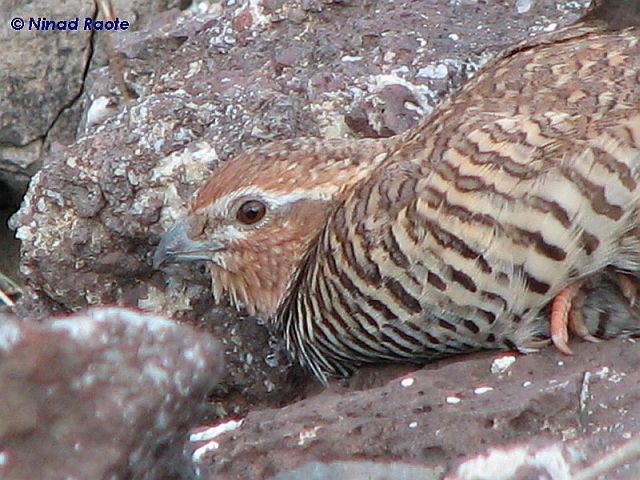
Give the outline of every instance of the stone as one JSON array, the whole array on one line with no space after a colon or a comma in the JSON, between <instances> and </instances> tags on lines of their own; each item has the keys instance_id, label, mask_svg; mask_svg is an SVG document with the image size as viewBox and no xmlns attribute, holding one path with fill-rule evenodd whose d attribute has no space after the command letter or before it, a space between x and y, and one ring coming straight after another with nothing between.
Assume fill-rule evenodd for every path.
<instances>
[{"instance_id":1,"label":"stone","mask_svg":"<svg viewBox=\"0 0 640 480\"><path fill-rule=\"evenodd\" d=\"M193 470L188 458L182 455L187 430L205 411L204 398L219 378L222 371L222 353L219 343L207 335L161 317L119 308L100 308L40 323L6 316L0 317L0 428L0 477L7 480L76 478L147 479L191 478Z\"/></svg>"},{"instance_id":2,"label":"stone","mask_svg":"<svg viewBox=\"0 0 640 480\"><path fill-rule=\"evenodd\" d=\"M622 462L610 459L606 479L631 479L640 474L640 375L640 346L632 340L611 340L600 344L583 343L573 344L575 355L568 358L551 347L530 355L488 352L452 358L417 369L405 366L392 368L381 378L381 367L367 368L355 378L332 383L327 390L277 410L257 410L245 415L239 427L214 439L218 448L207 449L203 444L193 444L191 452L200 451L194 458L201 478L211 479L254 478L288 479L333 478L342 480L362 478L439 478L451 480L552 478L556 480L575 478L561 472L587 472L600 460L615 456L622 447L627 450Z\"/></svg>"},{"instance_id":3,"label":"stone","mask_svg":"<svg viewBox=\"0 0 640 480\"><path fill-rule=\"evenodd\" d=\"M5 28L0 29L0 40L5 50L0 60L0 205L17 206L25 192L30 178L40 167L56 143L69 144L75 141L78 126L88 94L85 83L90 71L98 69L108 63L110 40L117 44L125 37L129 43L142 32L150 30L157 34L158 28L153 21L157 14L173 7L185 7L187 2L180 0L139 0L135 1L112 0L115 15L131 24L130 31L109 33L83 29L85 17L103 19L94 1L72 0L61 3L56 0L45 0L37 2L15 2L4 0L0 5L0 22ZM71 21L78 18L78 30L62 32L44 29L47 21ZM11 20L17 18L24 21L24 27L19 30L11 28ZM113 81L109 81L109 87L114 88Z\"/></svg>"}]
</instances>

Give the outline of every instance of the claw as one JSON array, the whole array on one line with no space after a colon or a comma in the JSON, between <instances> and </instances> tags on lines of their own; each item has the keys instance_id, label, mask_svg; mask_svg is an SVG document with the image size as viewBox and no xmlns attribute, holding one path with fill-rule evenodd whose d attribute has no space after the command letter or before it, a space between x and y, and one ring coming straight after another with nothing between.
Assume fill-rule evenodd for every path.
<instances>
[{"instance_id":1,"label":"claw","mask_svg":"<svg viewBox=\"0 0 640 480\"><path fill-rule=\"evenodd\" d=\"M580 291L573 300L569 314L569 330L581 339L594 343L598 343L601 341L592 335L589 331L584 321L584 317L582 313L582 309L585 299L585 295Z\"/></svg>"},{"instance_id":2,"label":"claw","mask_svg":"<svg viewBox=\"0 0 640 480\"><path fill-rule=\"evenodd\" d=\"M619 288L624 297L629 301L630 306L634 306L637 298L638 290L633 278L629 275L621 273L616 274L616 281Z\"/></svg>"}]
</instances>

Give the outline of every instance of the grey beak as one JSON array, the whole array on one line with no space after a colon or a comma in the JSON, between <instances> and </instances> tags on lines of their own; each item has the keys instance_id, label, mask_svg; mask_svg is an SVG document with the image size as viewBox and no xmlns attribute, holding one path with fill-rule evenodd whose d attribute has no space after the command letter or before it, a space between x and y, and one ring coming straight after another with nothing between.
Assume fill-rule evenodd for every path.
<instances>
[{"instance_id":1,"label":"grey beak","mask_svg":"<svg viewBox=\"0 0 640 480\"><path fill-rule=\"evenodd\" d=\"M188 227L186 220L177 221L172 228L163 235L153 257L153 265L154 269L159 269L164 266L173 263L184 261L194 261L211 260L211 254L224 248L223 244L215 241L199 241L190 239L187 235Z\"/></svg>"}]
</instances>

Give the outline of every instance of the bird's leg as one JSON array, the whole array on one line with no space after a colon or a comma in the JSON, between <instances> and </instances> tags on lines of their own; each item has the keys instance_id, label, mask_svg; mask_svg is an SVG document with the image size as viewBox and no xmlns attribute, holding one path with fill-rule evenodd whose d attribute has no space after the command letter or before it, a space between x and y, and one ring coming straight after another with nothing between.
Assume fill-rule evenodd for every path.
<instances>
[{"instance_id":1,"label":"bird's leg","mask_svg":"<svg viewBox=\"0 0 640 480\"><path fill-rule=\"evenodd\" d=\"M583 306L586 298L586 294L579 290L575 295L571 304L568 321L569 330L583 340L599 344L600 340L591 334L584 322L583 310Z\"/></svg>"},{"instance_id":2,"label":"bird's leg","mask_svg":"<svg viewBox=\"0 0 640 480\"><path fill-rule=\"evenodd\" d=\"M557 294L552 303L550 321L550 333L553 344L562 352L569 355L573 353L567 344L568 338L568 334L569 318L573 300L579 292L583 282L581 280L566 287Z\"/></svg>"}]
</instances>

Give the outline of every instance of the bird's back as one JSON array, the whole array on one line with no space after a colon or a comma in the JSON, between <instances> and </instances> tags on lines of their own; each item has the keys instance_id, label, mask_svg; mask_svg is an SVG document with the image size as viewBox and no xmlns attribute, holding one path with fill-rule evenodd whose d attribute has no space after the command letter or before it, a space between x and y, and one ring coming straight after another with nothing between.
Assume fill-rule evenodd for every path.
<instances>
[{"instance_id":1,"label":"bird's back","mask_svg":"<svg viewBox=\"0 0 640 480\"><path fill-rule=\"evenodd\" d=\"M612 31L596 21L581 24L517 48L487 68L409 134L371 178L357 186L332 216L305 260L277 317L291 350L322 379L325 373L344 373L354 364L386 360L424 360L447 354L484 348L526 347L547 328L539 318L539 310L567 285L609 266L636 274L640 271L639 220L640 195L640 27Z\"/></svg>"}]
</instances>

